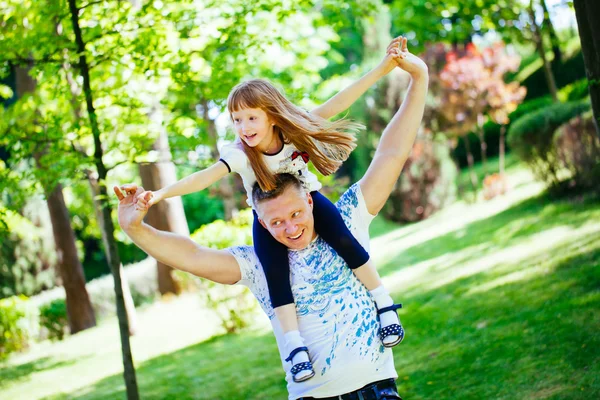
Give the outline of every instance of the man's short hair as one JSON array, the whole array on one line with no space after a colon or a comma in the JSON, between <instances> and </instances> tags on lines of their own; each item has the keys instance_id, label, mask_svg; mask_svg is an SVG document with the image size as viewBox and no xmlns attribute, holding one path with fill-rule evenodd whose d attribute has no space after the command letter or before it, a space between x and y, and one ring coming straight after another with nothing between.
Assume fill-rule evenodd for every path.
<instances>
[{"instance_id":1,"label":"man's short hair","mask_svg":"<svg viewBox=\"0 0 600 400\"><path fill-rule=\"evenodd\" d=\"M257 181L253 186L252 195L253 203L256 205L262 202L276 198L280 196L289 187L294 187L300 191L303 188L300 182L294 175L287 173L281 173L274 175L275 181L275 188L270 191L263 191Z\"/></svg>"}]
</instances>

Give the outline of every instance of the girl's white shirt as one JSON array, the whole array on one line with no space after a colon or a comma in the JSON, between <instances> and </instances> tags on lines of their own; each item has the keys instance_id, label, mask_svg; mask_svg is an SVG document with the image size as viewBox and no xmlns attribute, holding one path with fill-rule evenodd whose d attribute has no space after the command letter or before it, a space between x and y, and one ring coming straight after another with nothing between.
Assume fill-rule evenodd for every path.
<instances>
[{"instance_id":1,"label":"girl's white shirt","mask_svg":"<svg viewBox=\"0 0 600 400\"><path fill-rule=\"evenodd\" d=\"M266 155L262 155L267 167L273 174L282 173L289 173L295 175L300 181L305 189L309 192L320 190L322 186L315 174L309 171L308 166L309 159L307 152L301 152L291 144L284 144L280 151L274 154ZM221 148L220 155L221 160L227 165L231 172L237 172L242 178L244 187L248 195L247 203L254 208L252 201L252 188L257 179L239 140L237 139L232 143L225 145Z\"/></svg>"}]
</instances>

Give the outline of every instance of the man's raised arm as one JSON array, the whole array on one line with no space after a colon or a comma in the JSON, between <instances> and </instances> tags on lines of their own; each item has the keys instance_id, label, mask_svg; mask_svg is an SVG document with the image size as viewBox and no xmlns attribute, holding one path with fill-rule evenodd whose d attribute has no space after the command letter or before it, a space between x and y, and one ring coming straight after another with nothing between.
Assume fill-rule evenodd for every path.
<instances>
[{"instance_id":1,"label":"man's raised arm","mask_svg":"<svg viewBox=\"0 0 600 400\"><path fill-rule=\"evenodd\" d=\"M120 187L114 187L115 193L119 199L118 216L120 226L138 247L157 260L172 267L218 283L231 284L238 282L241 278L241 270L235 258L228 251L211 249L200 246L188 237L168 232L157 230L142 221L148 211L137 207L135 203L135 197L143 193L143 188L131 184Z\"/></svg>"},{"instance_id":2,"label":"man's raised arm","mask_svg":"<svg viewBox=\"0 0 600 400\"><path fill-rule=\"evenodd\" d=\"M373 159L367 171L359 183L369 212L374 215L379 212L387 200L395 184L410 153L423 116L424 108L428 86L428 70L424 62L407 51L405 40L401 46L401 58L397 59L399 66L410 74L411 80L406 97L401 106L385 129L383 133Z\"/></svg>"}]
</instances>

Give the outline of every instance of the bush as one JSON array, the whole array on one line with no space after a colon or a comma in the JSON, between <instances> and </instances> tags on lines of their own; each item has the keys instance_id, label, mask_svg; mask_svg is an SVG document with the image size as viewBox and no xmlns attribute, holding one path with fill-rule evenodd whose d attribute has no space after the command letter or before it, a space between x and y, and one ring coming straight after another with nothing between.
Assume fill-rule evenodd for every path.
<instances>
[{"instance_id":1,"label":"bush","mask_svg":"<svg viewBox=\"0 0 600 400\"><path fill-rule=\"evenodd\" d=\"M64 299L57 299L45 305L40 308L40 325L48 330L48 338L51 340L63 340L66 328L68 327L68 320L66 303Z\"/></svg>"},{"instance_id":2,"label":"bush","mask_svg":"<svg viewBox=\"0 0 600 400\"><path fill-rule=\"evenodd\" d=\"M536 111L554 104L554 102L550 95L546 95L532 100L525 101L518 106L516 110L509 114L509 120L514 123L524 115L528 115Z\"/></svg>"},{"instance_id":3,"label":"bush","mask_svg":"<svg viewBox=\"0 0 600 400\"><path fill-rule=\"evenodd\" d=\"M252 244L252 228L253 217L252 210L248 208L241 211L229 221L218 220L203 226L196 231L191 236L192 239L203 246L220 249L238 245L248 245Z\"/></svg>"},{"instance_id":4,"label":"bush","mask_svg":"<svg viewBox=\"0 0 600 400\"><path fill-rule=\"evenodd\" d=\"M460 168L464 168L468 165L466 152L464 144L464 140L468 140L473 153L474 161L477 162L481 160L480 145L479 137L474 132L467 135L460 137L456 146L452 153ZM529 114L542 108L553 104L552 98L548 95L524 102L517 106L517 109L509 115L510 123L506 126L509 128L510 124L518 120L521 116ZM488 121L484 124L483 128L487 146L487 154L488 158L499 154L499 146L501 125ZM510 146L506 146L506 152L510 152Z\"/></svg>"},{"instance_id":5,"label":"bush","mask_svg":"<svg viewBox=\"0 0 600 400\"><path fill-rule=\"evenodd\" d=\"M221 321L221 325L227 333L234 333L251 325L256 318L256 314L258 309L256 300L249 290L243 286L218 284L204 279L200 284L200 289L201 301L203 305L215 312Z\"/></svg>"},{"instance_id":6,"label":"bush","mask_svg":"<svg viewBox=\"0 0 600 400\"><path fill-rule=\"evenodd\" d=\"M585 76L585 66L581 50L561 63L551 63L551 67L556 81L556 85L560 88L586 77ZM549 90L546 80L543 65L537 70L525 79L522 83L527 89L526 100L532 99L549 94Z\"/></svg>"},{"instance_id":7,"label":"bush","mask_svg":"<svg viewBox=\"0 0 600 400\"><path fill-rule=\"evenodd\" d=\"M419 136L407 161L402 175L396 184L384 209L384 216L394 221L413 222L427 218L433 213L454 200L456 193L456 166L450 157L450 150L445 140L433 141L429 138Z\"/></svg>"},{"instance_id":8,"label":"bush","mask_svg":"<svg viewBox=\"0 0 600 400\"><path fill-rule=\"evenodd\" d=\"M557 157L561 165L570 172L570 178L567 186L571 188L576 187L584 189L592 189L600 187L600 140L596 133L592 111L583 115L578 116L559 128L554 135L554 146L556 150Z\"/></svg>"},{"instance_id":9,"label":"bush","mask_svg":"<svg viewBox=\"0 0 600 400\"><path fill-rule=\"evenodd\" d=\"M208 190L193 193L182 197L182 201L188 225L190 232L193 232L203 225L224 217L224 212L223 201L217 196L211 196ZM191 175L194 171L190 171Z\"/></svg>"},{"instance_id":10,"label":"bush","mask_svg":"<svg viewBox=\"0 0 600 400\"><path fill-rule=\"evenodd\" d=\"M155 260L150 257L140 262L123 267L124 274L130 289L133 300L136 306L154 301L158 292L157 273ZM87 283L86 286L97 320L116 315L116 306L113 279L112 275L105 275L105 276L95 279ZM58 299L65 300L65 291L63 287L57 287L31 297L30 301L39 309L50 303Z\"/></svg>"},{"instance_id":11,"label":"bush","mask_svg":"<svg viewBox=\"0 0 600 400\"><path fill-rule=\"evenodd\" d=\"M55 286L56 282L56 276L54 272L54 265L57 261L52 233L35 225L28 219L9 210L3 210L3 218L7 224L0 227L0 232L2 239L0 243L0 297L5 297L22 294L28 296L38 293L43 290Z\"/></svg>"},{"instance_id":12,"label":"bush","mask_svg":"<svg viewBox=\"0 0 600 400\"><path fill-rule=\"evenodd\" d=\"M36 335L37 331L37 314L28 302L27 297L23 296L14 296L0 300L0 360L6 358L10 353L23 350L27 348L32 337Z\"/></svg>"},{"instance_id":13,"label":"bush","mask_svg":"<svg viewBox=\"0 0 600 400\"><path fill-rule=\"evenodd\" d=\"M507 140L511 147L518 157L529 165L537 176L551 186L557 186L561 180L559 173L561 168L554 144L553 136L557 128L590 108L589 102L570 102L554 104L522 117L512 124L508 132Z\"/></svg>"},{"instance_id":14,"label":"bush","mask_svg":"<svg viewBox=\"0 0 600 400\"><path fill-rule=\"evenodd\" d=\"M230 334L246 327L254 320L257 309L257 303L246 287L222 285L207 281L191 278L197 281L200 288L202 302L209 308L216 312L224 329ZM250 245L252 241L252 227L253 216L251 208L240 211L231 221L218 220L203 226L191 235L192 239L203 246L220 249L240 245Z\"/></svg>"},{"instance_id":15,"label":"bush","mask_svg":"<svg viewBox=\"0 0 600 400\"><path fill-rule=\"evenodd\" d=\"M584 78L566 86L560 89L558 95L560 101L564 102L581 100L586 99L589 95L588 81L587 78Z\"/></svg>"},{"instance_id":16,"label":"bush","mask_svg":"<svg viewBox=\"0 0 600 400\"><path fill-rule=\"evenodd\" d=\"M158 286L156 266L156 261L151 258L147 259L135 264L130 265L123 269L123 273L130 290L133 301L135 306L153 302L158 292ZM110 316L116 315L116 307L113 276L110 274L90 281L86 285L96 317L100 319ZM64 290L61 296L64 299Z\"/></svg>"}]
</instances>

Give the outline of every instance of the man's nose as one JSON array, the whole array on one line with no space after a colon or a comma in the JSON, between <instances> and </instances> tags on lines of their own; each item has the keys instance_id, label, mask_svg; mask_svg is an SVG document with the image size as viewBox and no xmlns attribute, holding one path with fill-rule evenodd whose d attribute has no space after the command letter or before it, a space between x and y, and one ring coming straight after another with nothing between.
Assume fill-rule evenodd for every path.
<instances>
[{"instance_id":1,"label":"man's nose","mask_svg":"<svg viewBox=\"0 0 600 400\"><path fill-rule=\"evenodd\" d=\"M292 234L296 233L297 227L298 226L294 223L290 221L286 222L286 233L291 234Z\"/></svg>"}]
</instances>

